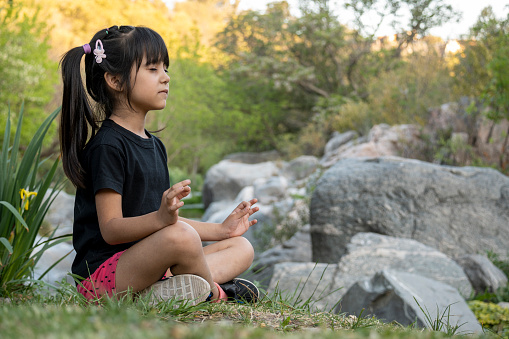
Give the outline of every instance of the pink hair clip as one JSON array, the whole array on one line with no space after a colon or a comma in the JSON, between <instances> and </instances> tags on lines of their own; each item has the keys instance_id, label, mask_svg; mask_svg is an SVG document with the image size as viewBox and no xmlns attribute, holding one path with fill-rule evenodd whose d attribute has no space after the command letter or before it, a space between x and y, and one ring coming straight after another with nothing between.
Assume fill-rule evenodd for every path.
<instances>
[{"instance_id":1,"label":"pink hair clip","mask_svg":"<svg viewBox=\"0 0 509 339\"><path fill-rule=\"evenodd\" d=\"M101 63L104 58L106 58L105 50L104 50L102 42L99 38L96 42L95 48L93 52L95 56L95 59L97 63Z\"/></svg>"}]
</instances>

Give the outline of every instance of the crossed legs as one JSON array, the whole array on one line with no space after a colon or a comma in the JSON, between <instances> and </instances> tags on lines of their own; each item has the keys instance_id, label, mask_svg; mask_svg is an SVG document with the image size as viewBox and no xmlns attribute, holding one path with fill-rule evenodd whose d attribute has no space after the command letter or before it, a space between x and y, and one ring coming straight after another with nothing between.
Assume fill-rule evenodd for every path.
<instances>
[{"instance_id":1,"label":"crossed legs","mask_svg":"<svg viewBox=\"0 0 509 339\"><path fill-rule=\"evenodd\" d=\"M169 268L174 275L185 274L192 274L200 276L208 282L212 289L215 299L218 293L214 283L223 283L232 279L248 269L254 259L254 251L248 240L242 237L231 238L203 247L198 233L187 223L179 221L175 224L158 231L137 243L123 253L118 262L116 270L116 291L122 293L130 288L135 292L140 291L158 281Z\"/></svg>"}]
</instances>

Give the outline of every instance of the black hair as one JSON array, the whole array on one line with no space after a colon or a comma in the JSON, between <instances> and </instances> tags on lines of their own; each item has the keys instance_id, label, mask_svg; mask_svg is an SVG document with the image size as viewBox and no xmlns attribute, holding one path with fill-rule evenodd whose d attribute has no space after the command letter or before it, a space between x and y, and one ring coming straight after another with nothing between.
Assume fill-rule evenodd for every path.
<instances>
[{"instance_id":1,"label":"black hair","mask_svg":"<svg viewBox=\"0 0 509 339\"><path fill-rule=\"evenodd\" d=\"M162 62L167 67L169 63L169 58L166 46L161 36L150 28L127 26L113 26L96 33L89 43L90 49L94 51L97 39L101 39L106 57L98 64L93 53L86 54L84 46L76 47L68 51L62 58L60 63L63 82L63 95L59 135L60 140L63 168L66 175L76 187L84 188L84 170L80 161L82 153L89 139L95 135L100 122L110 117L116 103L114 96L108 88L104 76L106 72L118 76L129 107L132 87L131 71L134 65L138 71L145 56L148 65ZM81 61L84 54L86 89L83 84L81 69ZM94 108L90 99L95 103Z\"/></svg>"}]
</instances>

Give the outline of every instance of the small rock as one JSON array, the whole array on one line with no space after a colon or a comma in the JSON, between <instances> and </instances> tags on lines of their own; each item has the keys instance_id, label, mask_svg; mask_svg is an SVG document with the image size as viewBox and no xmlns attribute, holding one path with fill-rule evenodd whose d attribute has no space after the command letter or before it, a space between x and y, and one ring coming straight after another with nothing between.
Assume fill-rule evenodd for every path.
<instances>
[{"instance_id":1,"label":"small rock","mask_svg":"<svg viewBox=\"0 0 509 339\"><path fill-rule=\"evenodd\" d=\"M493 294L499 288L507 285L508 280L504 273L490 261L487 257L480 255L465 255L456 259L456 261L463 269L470 281L476 293L483 293L487 291Z\"/></svg>"}]
</instances>

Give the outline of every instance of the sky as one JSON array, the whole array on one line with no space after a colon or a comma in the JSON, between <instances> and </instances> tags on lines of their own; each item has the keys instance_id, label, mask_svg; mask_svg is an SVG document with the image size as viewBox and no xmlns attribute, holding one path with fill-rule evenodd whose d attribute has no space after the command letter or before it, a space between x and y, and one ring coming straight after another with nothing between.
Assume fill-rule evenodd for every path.
<instances>
[{"instance_id":1,"label":"sky","mask_svg":"<svg viewBox=\"0 0 509 339\"><path fill-rule=\"evenodd\" d=\"M456 10L462 12L462 18L459 23L450 23L431 31L431 35L440 36L445 40L458 38L462 35L468 33L469 28L473 26L477 20L480 14L482 9L491 5L498 18L502 18L506 16L509 11L509 0L445 0L446 3L451 5ZM265 10L267 3L273 2L273 0L240 0L240 9ZM335 4L334 8L339 8L338 16L340 22L347 22L352 19L339 9L343 9L344 0L330 1ZM394 33L388 23L385 27L381 27L378 35L388 35ZM292 8L298 8L298 0L287 0Z\"/></svg>"},{"instance_id":2,"label":"sky","mask_svg":"<svg viewBox=\"0 0 509 339\"><path fill-rule=\"evenodd\" d=\"M476 21L483 8L487 6L492 6L499 19L505 17L509 11L509 0L445 0L445 2L451 5L458 11L462 12L462 18L459 23L448 23L441 27L433 29L430 33L433 35L442 37L445 40L460 38L461 35L467 34L469 29ZM239 7L242 10L248 9L264 11L267 4L275 0L241 0ZM344 10L342 11L344 0L330 1L336 5L333 7L338 9L339 22L347 23L352 19ZM394 33L388 23L378 31L378 36L389 35ZM286 0L290 3L290 8L294 10L296 15L298 4L298 0ZM175 2L180 0L164 0L171 6Z\"/></svg>"}]
</instances>

